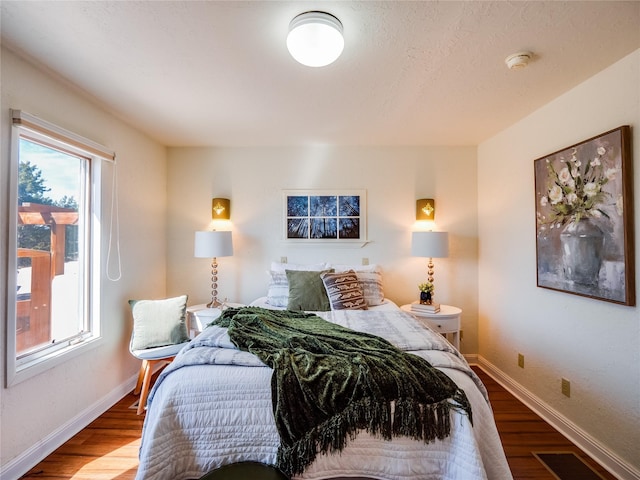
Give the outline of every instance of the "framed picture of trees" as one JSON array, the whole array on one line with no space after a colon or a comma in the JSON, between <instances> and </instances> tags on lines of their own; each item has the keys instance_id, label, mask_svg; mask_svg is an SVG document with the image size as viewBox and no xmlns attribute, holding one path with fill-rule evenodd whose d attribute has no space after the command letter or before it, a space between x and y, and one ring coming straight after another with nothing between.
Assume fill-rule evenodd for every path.
<instances>
[{"instance_id":1,"label":"framed picture of trees","mask_svg":"<svg viewBox=\"0 0 640 480\"><path fill-rule=\"evenodd\" d=\"M284 223L284 238L288 241L302 243L366 243L366 192L362 190L286 190L283 195Z\"/></svg>"}]
</instances>

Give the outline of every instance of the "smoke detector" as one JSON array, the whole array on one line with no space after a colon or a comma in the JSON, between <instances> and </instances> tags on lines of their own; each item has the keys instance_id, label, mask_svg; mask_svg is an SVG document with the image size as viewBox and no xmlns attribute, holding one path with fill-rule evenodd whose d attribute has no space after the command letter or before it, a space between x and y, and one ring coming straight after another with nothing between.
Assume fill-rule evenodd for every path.
<instances>
[{"instance_id":1,"label":"smoke detector","mask_svg":"<svg viewBox=\"0 0 640 480\"><path fill-rule=\"evenodd\" d=\"M508 56L505 60L506 65L510 69L521 69L527 66L529 62L532 58L533 54L529 52L519 52Z\"/></svg>"}]
</instances>

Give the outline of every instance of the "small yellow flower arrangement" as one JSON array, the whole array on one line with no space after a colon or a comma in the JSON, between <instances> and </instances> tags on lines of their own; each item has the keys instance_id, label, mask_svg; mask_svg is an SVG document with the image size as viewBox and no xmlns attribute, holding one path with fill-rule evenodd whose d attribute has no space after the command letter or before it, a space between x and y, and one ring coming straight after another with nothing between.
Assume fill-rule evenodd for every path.
<instances>
[{"instance_id":1,"label":"small yellow flower arrangement","mask_svg":"<svg viewBox=\"0 0 640 480\"><path fill-rule=\"evenodd\" d=\"M422 283L418 285L418 288L420 292L427 293L433 293L434 289L434 285L430 282L425 282L427 283Z\"/></svg>"}]
</instances>

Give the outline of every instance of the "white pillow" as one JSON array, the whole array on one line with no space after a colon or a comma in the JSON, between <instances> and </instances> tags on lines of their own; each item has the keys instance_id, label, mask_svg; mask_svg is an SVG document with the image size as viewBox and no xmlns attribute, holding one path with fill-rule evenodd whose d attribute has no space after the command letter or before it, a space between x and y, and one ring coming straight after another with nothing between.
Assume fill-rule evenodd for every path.
<instances>
[{"instance_id":1,"label":"white pillow","mask_svg":"<svg viewBox=\"0 0 640 480\"><path fill-rule=\"evenodd\" d=\"M284 263L272 262L271 269L267 272L270 277L269 282L267 296L267 303L274 307L287 307L289 302L289 285L285 270L312 271L322 271L327 269L327 264L325 263L304 265L302 264Z\"/></svg>"},{"instance_id":2,"label":"white pillow","mask_svg":"<svg viewBox=\"0 0 640 480\"><path fill-rule=\"evenodd\" d=\"M189 340L185 321L186 315L187 295L182 295L177 297L160 300L129 300L134 321L131 343L132 350L138 350L182 343Z\"/></svg>"},{"instance_id":3,"label":"white pillow","mask_svg":"<svg viewBox=\"0 0 640 480\"><path fill-rule=\"evenodd\" d=\"M328 267L333 269L337 272L345 272L351 270L355 272L372 272L376 271L381 272L381 268L378 264L362 265L345 265L339 264L335 265L333 264L329 264Z\"/></svg>"},{"instance_id":4,"label":"white pillow","mask_svg":"<svg viewBox=\"0 0 640 480\"><path fill-rule=\"evenodd\" d=\"M307 264L282 263L276 262L272 262L270 270L272 271L284 273L287 270L310 271L321 271L327 269L328 267L327 263L310 264L306 265Z\"/></svg>"},{"instance_id":5,"label":"white pillow","mask_svg":"<svg viewBox=\"0 0 640 480\"><path fill-rule=\"evenodd\" d=\"M289 287L287 277L285 272L280 272L271 270L267 272L270 276L267 294L267 303L274 307L285 307L288 305Z\"/></svg>"},{"instance_id":6,"label":"white pillow","mask_svg":"<svg viewBox=\"0 0 640 480\"><path fill-rule=\"evenodd\" d=\"M382 279L382 271L356 271L356 275L362 285L364 296L368 306L374 306L384 304L384 295Z\"/></svg>"}]
</instances>

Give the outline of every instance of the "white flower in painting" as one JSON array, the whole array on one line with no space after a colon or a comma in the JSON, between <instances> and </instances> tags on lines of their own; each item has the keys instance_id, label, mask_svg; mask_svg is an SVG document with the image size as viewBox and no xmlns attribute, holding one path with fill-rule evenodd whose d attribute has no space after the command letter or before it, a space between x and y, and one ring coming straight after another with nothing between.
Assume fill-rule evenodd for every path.
<instances>
[{"instance_id":1,"label":"white flower in painting","mask_svg":"<svg viewBox=\"0 0 640 480\"><path fill-rule=\"evenodd\" d=\"M538 225L547 224L551 230L563 228L568 224L577 223L586 218L605 218L609 219L612 214L607 210L622 209L621 198L615 205L611 200L607 201L611 196L609 184L620 174L620 168L616 166L616 159L609 158L607 146L595 146L596 153L590 153L591 157L582 155L580 148L574 147L565 154L558 154L554 157L545 158L547 173L546 191L540 192L540 205L545 208L546 219L538 219ZM557 162L557 168L553 165Z\"/></svg>"},{"instance_id":2,"label":"white flower in painting","mask_svg":"<svg viewBox=\"0 0 640 480\"><path fill-rule=\"evenodd\" d=\"M584 192L588 197L592 197L598 194L600 188L598 184L593 182L590 182L584 185Z\"/></svg>"},{"instance_id":3,"label":"white flower in painting","mask_svg":"<svg viewBox=\"0 0 640 480\"><path fill-rule=\"evenodd\" d=\"M562 200L563 195L562 193L562 189L557 185L555 185L550 189L549 194L549 198L551 202L552 206L558 203Z\"/></svg>"},{"instance_id":4,"label":"white flower in painting","mask_svg":"<svg viewBox=\"0 0 640 480\"><path fill-rule=\"evenodd\" d=\"M560 182L564 185L570 184L568 183L572 181L571 173L570 173L568 168L564 167L558 174L558 178Z\"/></svg>"},{"instance_id":5,"label":"white flower in painting","mask_svg":"<svg viewBox=\"0 0 640 480\"><path fill-rule=\"evenodd\" d=\"M622 216L623 212L623 199L621 195L620 195L617 200L615 204L616 211L618 215Z\"/></svg>"}]
</instances>

